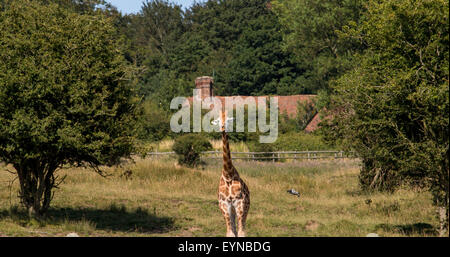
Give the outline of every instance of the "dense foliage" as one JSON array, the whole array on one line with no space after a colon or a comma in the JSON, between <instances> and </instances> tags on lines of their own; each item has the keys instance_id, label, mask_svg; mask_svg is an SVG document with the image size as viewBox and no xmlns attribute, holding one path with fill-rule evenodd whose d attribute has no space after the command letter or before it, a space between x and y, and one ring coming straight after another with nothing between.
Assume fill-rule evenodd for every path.
<instances>
[{"instance_id":1,"label":"dense foliage","mask_svg":"<svg viewBox=\"0 0 450 257\"><path fill-rule=\"evenodd\" d=\"M21 200L31 213L42 214L48 209L52 196L52 189L60 182L55 173L57 169L67 165L88 166L100 172L97 166L117 164L121 157L129 155L133 149L133 138L134 108L133 91L129 81L132 70L123 58L120 42L116 38L117 33L110 19L102 15L79 14L54 4L41 4L37 1L17 0L3 2L4 8L0 9L0 161L13 165L19 179Z\"/></svg>"},{"instance_id":2,"label":"dense foliage","mask_svg":"<svg viewBox=\"0 0 450 257\"><path fill-rule=\"evenodd\" d=\"M176 139L173 146L173 150L178 156L178 160L179 164L184 165L191 167L194 167L200 164L200 156L201 152L205 151L212 150L212 146L208 139L203 136L199 134L186 134L181 136Z\"/></svg>"},{"instance_id":3,"label":"dense foliage","mask_svg":"<svg viewBox=\"0 0 450 257\"><path fill-rule=\"evenodd\" d=\"M449 29L449 2L445 0L421 1L406 0L402 1L388 0L384 1L371 1L368 5L360 24L348 28L343 36L361 39L367 47L366 51L357 55L355 68L336 81L329 111L330 120L325 135L331 139L340 141L357 152L363 161L363 167L360 176L362 187L392 190L402 183L411 183L429 188L434 197L435 204L446 209L440 219L446 216L447 225L443 224L444 229L448 224L449 184Z\"/></svg>"},{"instance_id":4,"label":"dense foliage","mask_svg":"<svg viewBox=\"0 0 450 257\"><path fill-rule=\"evenodd\" d=\"M285 50L294 54L295 58L295 62L303 72L296 77L297 83L308 89L308 93L315 93L321 90L328 91L330 81L340 76L352 66L354 52L364 48L359 39L350 37L344 38L339 36L342 29L352 24L358 24L363 8L362 0L343 0L339 1L331 0L276 0L271 3L274 10L278 15L279 21L282 25L283 37L284 37L283 46Z\"/></svg>"},{"instance_id":5,"label":"dense foliage","mask_svg":"<svg viewBox=\"0 0 450 257\"><path fill-rule=\"evenodd\" d=\"M139 84L139 91L143 96L158 99L168 111L168 105L173 96L192 95L194 77L206 75L215 77L215 95L253 95L307 93L314 92L294 80L302 72L292 60L293 55L281 48L282 37L280 25L276 16L267 5L268 0L237 0L219 1L211 0L195 4L184 11L177 5L164 0L145 1L140 13L126 17L129 21L123 24L128 38L130 47L127 58L142 69Z\"/></svg>"},{"instance_id":6,"label":"dense foliage","mask_svg":"<svg viewBox=\"0 0 450 257\"><path fill-rule=\"evenodd\" d=\"M193 82L196 77L206 75L214 76L215 81L214 90L215 95L283 95L325 92L323 99L328 99L329 82L348 70L352 62L353 52L365 48L359 40L351 38L343 39L339 37L339 30L358 21L362 8L360 1L305 1L230 0L224 1L210 0L194 4L185 10L178 5L166 0L154 0L144 2L140 13L122 17L118 23L128 41L127 59L141 69L137 90L141 96L156 103L170 115L168 106L174 96L192 96ZM305 110L312 106L304 106L301 120L291 121L296 129L302 130L311 118L306 115L314 110ZM249 140L250 136L241 134L230 134L232 140L239 139Z\"/></svg>"}]
</instances>

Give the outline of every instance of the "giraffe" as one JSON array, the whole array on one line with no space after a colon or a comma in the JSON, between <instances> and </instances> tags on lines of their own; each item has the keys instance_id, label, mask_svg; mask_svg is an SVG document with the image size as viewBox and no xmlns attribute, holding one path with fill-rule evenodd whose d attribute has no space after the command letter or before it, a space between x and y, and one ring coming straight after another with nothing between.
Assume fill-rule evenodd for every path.
<instances>
[{"instance_id":1,"label":"giraffe","mask_svg":"<svg viewBox=\"0 0 450 257\"><path fill-rule=\"evenodd\" d=\"M226 132L226 112L222 111L221 116L221 126L223 149L223 167L218 190L218 200L220 209L225 219L227 230L226 237L245 237L246 235L245 228L247 215L250 207L250 193L247 186L241 178L232 163L227 133ZM237 232L236 229L236 222L237 224Z\"/></svg>"}]
</instances>

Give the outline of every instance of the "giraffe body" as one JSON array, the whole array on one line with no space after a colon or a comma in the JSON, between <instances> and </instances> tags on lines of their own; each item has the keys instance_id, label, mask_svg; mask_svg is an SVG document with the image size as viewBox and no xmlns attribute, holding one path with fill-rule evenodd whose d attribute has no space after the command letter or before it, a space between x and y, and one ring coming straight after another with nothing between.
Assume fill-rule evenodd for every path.
<instances>
[{"instance_id":1,"label":"giraffe body","mask_svg":"<svg viewBox=\"0 0 450 257\"><path fill-rule=\"evenodd\" d=\"M223 152L223 166L222 173L219 184L218 196L219 206L225 219L227 230L226 237L233 237L237 236L242 237L246 236L245 228L247 216L250 205L250 193L247 186L241 178L232 163L228 140L228 136L225 130L226 116L223 112L222 115L222 130Z\"/></svg>"}]
</instances>

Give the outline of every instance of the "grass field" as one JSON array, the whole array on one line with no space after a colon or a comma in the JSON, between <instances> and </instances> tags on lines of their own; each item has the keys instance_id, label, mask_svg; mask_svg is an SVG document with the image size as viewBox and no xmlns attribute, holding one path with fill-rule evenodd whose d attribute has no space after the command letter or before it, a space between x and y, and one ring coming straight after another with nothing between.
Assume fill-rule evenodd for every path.
<instances>
[{"instance_id":1,"label":"grass field","mask_svg":"<svg viewBox=\"0 0 450 257\"><path fill-rule=\"evenodd\" d=\"M146 159L118 168L105 169L112 175L106 178L86 169L68 169L59 171L59 175L67 175L65 182L56 191L49 217L46 221L29 220L20 206L17 196L18 182L9 185L15 176L5 171L6 167L0 165L0 236L64 236L72 231L82 236L225 236L225 226L223 218L218 208L216 194L221 169L220 162L210 163L199 169L178 168L173 159ZM247 236L365 236L369 233L377 233L381 236L435 236L438 223L429 193L410 189L403 189L393 194L383 193L366 194L360 191L358 185L358 162L354 160L323 160L285 163L235 162L235 165L251 191L251 206L248 218ZM302 193L300 198L286 193L291 187ZM127 179L121 175L127 169L132 170L131 178ZM367 204L369 198L372 202Z\"/></svg>"}]
</instances>

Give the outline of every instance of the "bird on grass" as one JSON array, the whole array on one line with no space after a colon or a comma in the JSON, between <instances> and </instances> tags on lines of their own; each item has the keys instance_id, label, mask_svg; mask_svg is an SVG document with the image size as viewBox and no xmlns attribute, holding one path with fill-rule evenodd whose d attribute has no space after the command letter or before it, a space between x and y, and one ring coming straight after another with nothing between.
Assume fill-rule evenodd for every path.
<instances>
[{"instance_id":1,"label":"bird on grass","mask_svg":"<svg viewBox=\"0 0 450 257\"><path fill-rule=\"evenodd\" d=\"M295 196L300 197L300 193L298 192L294 189L291 189L287 190L287 192L293 195L297 195Z\"/></svg>"}]
</instances>

